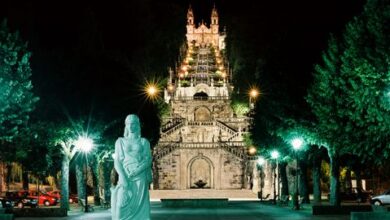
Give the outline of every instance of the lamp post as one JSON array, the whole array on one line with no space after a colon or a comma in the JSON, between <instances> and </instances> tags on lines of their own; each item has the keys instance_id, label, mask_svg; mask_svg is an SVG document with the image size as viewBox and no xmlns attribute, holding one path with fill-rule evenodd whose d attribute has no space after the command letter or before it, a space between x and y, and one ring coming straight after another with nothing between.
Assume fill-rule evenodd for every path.
<instances>
[{"instance_id":1,"label":"lamp post","mask_svg":"<svg viewBox=\"0 0 390 220\"><path fill-rule=\"evenodd\" d=\"M249 103L250 109L254 109L254 105L255 101L259 94L259 92L256 88L252 88L249 92Z\"/></svg>"},{"instance_id":2,"label":"lamp post","mask_svg":"<svg viewBox=\"0 0 390 220\"><path fill-rule=\"evenodd\" d=\"M258 197L260 197L261 202L263 200L263 196L262 193L263 195L262 189L263 191L263 184L262 175L263 177L262 170L262 166L264 165L265 161L264 157L262 157L260 156L257 161L258 166L259 170L260 185L260 189Z\"/></svg>"},{"instance_id":3,"label":"lamp post","mask_svg":"<svg viewBox=\"0 0 390 220\"><path fill-rule=\"evenodd\" d=\"M276 204L276 179L277 177L276 170L278 166L278 159L280 155L278 151L274 150L271 153L271 158L275 160L276 164L275 162L276 167L274 167L273 171L274 175L272 176L274 176L273 183L274 194L273 203Z\"/></svg>"},{"instance_id":4,"label":"lamp post","mask_svg":"<svg viewBox=\"0 0 390 220\"><path fill-rule=\"evenodd\" d=\"M299 190L298 185L299 181L298 172L299 174L298 168L299 170L298 163L298 150L300 150L302 146L303 142L304 141L300 138L296 138L292 140L292 143L291 143L295 152L296 160L296 180L295 185L294 204L294 208L295 210L299 210L300 209L299 198Z\"/></svg>"},{"instance_id":5,"label":"lamp post","mask_svg":"<svg viewBox=\"0 0 390 220\"><path fill-rule=\"evenodd\" d=\"M91 151L93 147L93 140L87 137L79 137L75 144L76 147L83 152L84 152L85 160L84 168L85 170L85 212L88 212L88 202L87 185L87 180L88 176L87 171L87 154Z\"/></svg>"}]
</instances>

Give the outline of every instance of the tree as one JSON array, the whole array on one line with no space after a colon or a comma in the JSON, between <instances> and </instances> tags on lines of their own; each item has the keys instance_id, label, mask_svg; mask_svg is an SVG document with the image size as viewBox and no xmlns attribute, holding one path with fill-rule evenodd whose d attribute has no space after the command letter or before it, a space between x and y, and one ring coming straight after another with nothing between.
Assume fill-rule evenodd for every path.
<instances>
[{"instance_id":1,"label":"tree","mask_svg":"<svg viewBox=\"0 0 390 220\"><path fill-rule=\"evenodd\" d=\"M33 110L38 99L32 92L33 86L30 78L32 73L29 60L31 56L31 53L27 51L27 44L20 39L18 32L14 33L10 33L7 27L6 20L4 20L0 27L0 87L1 91L0 98L0 140L4 140L8 141L18 134L20 128L29 118L29 114Z\"/></svg>"},{"instance_id":2,"label":"tree","mask_svg":"<svg viewBox=\"0 0 390 220\"><path fill-rule=\"evenodd\" d=\"M362 14L356 17L347 25L343 38L344 50L341 57L342 64L340 78L344 79L344 83L339 86L346 98L344 103L340 103L338 108L348 122L345 130L351 138L350 151L357 155L366 162L371 161L378 163L382 163L390 157L390 146L388 142L390 138L390 97L389 93L390 79L390 6L388 0L369 0L365 6Z\"/></svg>"},{"instance_id":3,"label":"tree","mask_svg":"<svg viewBox=\"0 0 390 220\"><path fill-rule=\"evenodd\" d=\"M343 131L344 121L340 115L337 108L337 103L343 102L344 96L339 91L337 87L340 83L339 79L341 63L340 56L340 47L338 41L331 35L328 46L328 50L322 54L323 63L322 65L318 64L315 67L313 83L309 89L306 99L311 108L311 109L317 120L316 127L317 132L323 139L327 141L325 145L327 148L331 166L331 187L330 185L331 204L336 205L340 205L339 192L339 163L338 159L343 147L341 140L346 137Z\"/></svg>"},{"instance_id":4,"label":"tree","mask_svg":"<svg viewBox=\"0 0 390 220\"><path fill-rule=\"evenodd\" d=\"M69 210L69 165L71 161L75 155L78 149L74 145L74 141L77 137L77 132L70 126L65 123L57 125L56 133L55 138L55 146L59 147L62 154L61 171L61 199L60 204L62 208Z\"/></svg>"},{"instance_id":5,"label":"tree","mask_svg":"<svg viewBox=\"0 0 390 220\"><path fill-rule=\"evenodd\" d=\"M331 204L339 206L340 200L338 195L339 185L339 158L346 152L353 152L365 160L374 159L379 162L389 157L389 149L387 141L390 134L388 130L390 119L387 93L386 89L390 81L389 60L390 49L389 40L389 30L390 8L386 0L369 0L365 6L362 14L356 17L348 24L341 40L337 40L331 36L327 50L323 55L323 64L315 65L314 81L308 92L307 100L317 120L317 129L319 133L326 142L331 165Z\"/></svg>"}]
</instances>

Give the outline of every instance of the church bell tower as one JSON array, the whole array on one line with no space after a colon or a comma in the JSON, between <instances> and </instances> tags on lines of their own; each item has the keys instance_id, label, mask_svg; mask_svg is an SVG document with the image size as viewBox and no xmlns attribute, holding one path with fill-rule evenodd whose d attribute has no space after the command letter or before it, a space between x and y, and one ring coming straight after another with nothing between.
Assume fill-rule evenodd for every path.
<instances>
[{"instance_id":1,"label":"church bell tower","mask_svg":"<svg viewBox=\"0 0 390 220\"><path fill-rule=\"evenodd\" d=\"M191 6L190 4L187 14L187 33L194 33L194 16L193 11Z\"/></svg>"},{"instance_id":2,"label":"church bell tower","mask_svg":"<svg viewBox=\"0 0 390 220\"><path fill-rule=\"evenodd\" d=\"M215 4L212 10L211 17L211 25L210 23L211 30L213 34L219 33L219 26L218 21L219 19L217 10L215 6Z\"/></svg>"}]
</instances>

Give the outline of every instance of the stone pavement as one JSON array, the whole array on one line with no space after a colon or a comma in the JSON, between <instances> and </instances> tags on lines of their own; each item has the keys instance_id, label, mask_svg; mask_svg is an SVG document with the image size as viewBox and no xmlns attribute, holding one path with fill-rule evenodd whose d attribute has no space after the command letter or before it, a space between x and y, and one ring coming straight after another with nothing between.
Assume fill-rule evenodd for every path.
<instances>
[{"instance_id":1,"label":"stone pavement","mask_svg":"<svg viewBox=\"0 0 390 220\"><path fill-rule=\"evenodd\" d=\"M209 208L166 208L162 207L160 202L151 202L151 214L152 220L256 220L275 220L279 219L296 220L301 219L306 220L310 219L319 220L348 220L350 216L334 216L330 215L326 216L311 216L311 207L304 207L303 210L295 211L290 208L292 207L283 207L257 202L259 201L230 201L227 207ZM95 212L89 213L82 213L79 208L77 210L69 212L69 216L61 218L39 218L39 220L111 220L110 210L104 209L96 208ZM16 220L38 220L38 218L16 218Z\"/></svg>"}]
</instances>

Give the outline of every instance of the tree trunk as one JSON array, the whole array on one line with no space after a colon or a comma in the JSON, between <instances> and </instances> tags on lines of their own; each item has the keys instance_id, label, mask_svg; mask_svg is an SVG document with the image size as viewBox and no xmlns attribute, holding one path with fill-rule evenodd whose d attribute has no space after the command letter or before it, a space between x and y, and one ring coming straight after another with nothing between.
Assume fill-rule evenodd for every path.
<instances>
[{"instance_id":1,"label":"tree trunk","mask_svg":"<svg viewBox=\"0 0 390 220\"><path fill-rule=\"evenodd\" d=\"M84 199L86 194L85 179L85 170L84 172L85 166L84 168L85 163L83 160L84 158L82 157L78 159L78 160L76 163L76 176L77 188L78 198L80 199Z\"/></svg>"},{"instance_id":2,"label":"tree trunk","mask_svg":"<svg viewBox=\"0 0 390 220\"><path fill-rule=\"evenodd\" d=\"M102 164L103 181L104 181L103 187L104 189L104 197L105 201L110 201L111 196L111 192L110 189L112 184L111 183L111 171L113 167L113 164L109 162L105 161Z\"/></svg>"},{"instance_id":3,"label":"tree trunk","mask_svg":"<svg viewBox=\"0 0 390 220\"><path fill-rule=\"evenodd\" d=\"M0 162L0 192L2 192L6 190L5 184L6 182L6 177L5 179L6 172L5 170L6 168L4 163Z\"/></svg>"},{"instance_id":4,"label":"tree trunk","mask_svg":"<svg viewBox=\"0 0 390 220\"><path fill-rule=\"evenodd\" d=\"M64 155L63 157L61 169L61 199L60 204L61 208L63 208L67 210L69 210L69 165L70 161L68 157Z\"/></svg>"},{"instance_id":5,"label":"tree trunk","mask_svg":"<svg viewBox=\"0 0 390 220\"><path fill-rule=\"evenodd\" d=\"M308 187L307 168L306 160L304 158L303 160L301 159L298 164L299 164L299 193L302 199L302 203L310 203Z\"/></svg>"},{"instance_id":6,"label":"tree trunk","mask_svg":"<svg viewBox=\"0 0 390 220\"><path fill-rule=\"evenodd\" d=\"M330 204L334 206L339 206L341 202L340 199L339 193L340 189L340 182L339 178L340 174L339 168L340 168L338 155L336 154L331 154L333 155L329 155L330 159Z\"/></svg>"},{"instance_id":7,"label":"tree trunk","mask_svg":"<svg viewBox=\"0 0 390 220\"><path fill-rule=\"evenodd\" d=\"M22 186L23 190L29 190L29 177L27 169L26 170L25 166L22 166Z\"/></svg>"},{"instance_id":8,"label":"tree trunk","mask_svg":"<svg viewBox=\"0 0 390 220\"><path fill-rule=\"evenodd\" d=\"M281 183L282 184L281 189L281 195L289 196L288 181L287 174L286 170L287 164L286 162L281 162L279 165L280 169L280 173Z\"/></svg>"},{"instance_id":9,"label":"tree trunk","mask_svg":"<svg viewBox=\"0 0 390 220\"><path fill-rule=\"evenodd\" d=\"M321 157L317 154L316 154L313 159L312 175L313 181L313 200L314 204L322 203L321 202L321 161L322 163Z\"/></svg>"},{"instance_id":10,"label":"tree trunk","mask_svg":"<svg viewBox=\"0 0 390 220\"><path fill-rule=\"evenodd\" d=\"M351 173L351 169L348 165L348 167L346 167L345 184L344 185L346 193L347 192L352 192L352 182Z\"/></svg>"},{"instance_id":11,"label":"tree trunk","mask_svg":"<svg viewBox=\"0 0 390 220\"><path fill-rule=\"evenodd\" d=\"M92 164L91 171L93 172L91 172L93 187L94 201L94 205L99 206L101 205L100 200L99 184L98 177L98 172L99 170L97 162L95 162Z\"/></svg>"},{"instance_id":12,"label":"tree trunk","mask_svg":"<svg viewBox=\"0 0 390 220\"><path fill-rule=\"evenodd\" d=\"M9 191L10 191L11 175L12 169L12 165L11 163L7 163L6 166L7 171L6 172L6 190Z\"/></svg>"}]
</instances>

